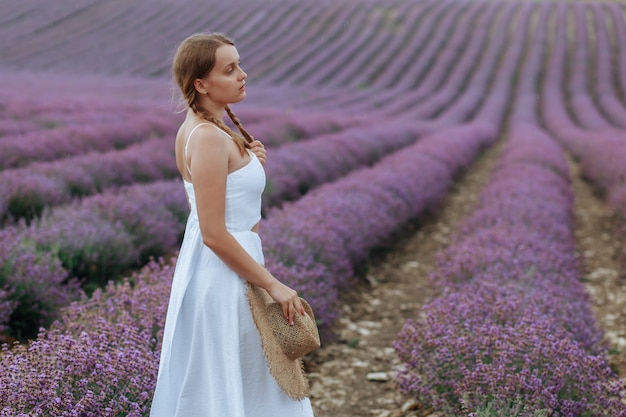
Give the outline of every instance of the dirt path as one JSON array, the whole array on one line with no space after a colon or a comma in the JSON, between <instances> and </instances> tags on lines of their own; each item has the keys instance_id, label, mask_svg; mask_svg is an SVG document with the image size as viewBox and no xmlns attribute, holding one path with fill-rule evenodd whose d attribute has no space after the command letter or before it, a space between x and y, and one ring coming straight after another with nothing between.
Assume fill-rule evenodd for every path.
<instances>
[{"instance_id":1,"label":"dirt path","mask_svg":"<svg viewBox=\"0 0 626 417\"><path fill-rule=\"evenodd\" d=\"M368 267L367 282L361 282L346 302L343 316L335 328L340 340L318 350L310 365L311 399L317 417L364 417L437 416L429 410L425 410L400 394L393 380L394 367L399 366L391 344L407 318L416 317L423 304L435 295L428 282L428 275L434 268L436 254L448 244L450 234L455 228L457 223L468 215L475 205L481 189L486 183L501 146L499 143L482 154L467 172L458 179L446 198L439 213L410 228L385 255L379 257ZM368 380L369 375L383 381Z\"/></svg>"},{"instance_id":2,"label":"dirt path","mask_svg":"<svg viewBox=\"0 0 626 417\"><path fill-rule=\"evenodd\" d=\"M416 225L411 226L386 254L379 257L370 265L367 280L359 284L346 303L343 316L336 327L338 341L321 348L308 364L311 383L311 399L317 417L443 417L432 410L424 409L418 404L400 394L393 380L393 375L398 362L391 344L407 318L415 317L425 302L436 295L428 284L428 275L434 268L436 254L448 245L450 234L459 222L470 214L499 154L502 142L483 153L465 174L458 179L443 204L440 212ZM606 331L606 340L610 344L609 359L612 367L622 378L626 378L626 309L626 282L617 254L623 251L623 244L612 233L615 226L611 211L603 201L592 193L591 187L579 178L577 164L571 163L575 201L576 236L586 274L585 285L592 297L594 313L599 324Z\"/></svg>"},{"instance_id":3,"label":"dirt path","mask_svg":"<svg viewBox=\"0 0 626 417\"><path fill-rule=\"evenodd\" d=\"M602 199L595 194L591 186L580 179L579 167L570 160L570 169L573 179L573 188L575 195L575 206L576 238L585 274L585 286L591 297L593 310L597 323L605 332L605 340L609 346L609 362L612 369L626 381L626 274L622 256L626 243L619 239L616 233L617 225L613 212Z\"/></svg>"}]
</instances>

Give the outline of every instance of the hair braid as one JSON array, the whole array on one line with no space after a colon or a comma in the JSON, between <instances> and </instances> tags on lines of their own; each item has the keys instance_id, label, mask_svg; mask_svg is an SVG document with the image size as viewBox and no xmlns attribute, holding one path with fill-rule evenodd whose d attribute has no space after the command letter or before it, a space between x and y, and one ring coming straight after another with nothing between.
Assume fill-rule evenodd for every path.
<instances>
[{"instance_id":1,"label":"hair braid","mask_svg":"<svg viewBox=\"0 0 626 417\"><path fill-rule=\"evenodd\" d=\"M229 105L226 105L225 109L228 115L232 121L237 127L243 136L247 141L249 143L253 141L254 139L247 131L243 126L239 119L231 109Z\"/></svg>"}]
</instances>

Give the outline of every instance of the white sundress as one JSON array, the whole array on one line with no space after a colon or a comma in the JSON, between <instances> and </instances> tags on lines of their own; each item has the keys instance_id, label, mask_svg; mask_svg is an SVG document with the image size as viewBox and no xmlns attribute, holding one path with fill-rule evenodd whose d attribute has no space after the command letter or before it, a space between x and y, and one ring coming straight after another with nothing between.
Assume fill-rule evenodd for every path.
<instances>
[{"instance_id":1,"label":"white sundress","mask_svg":"<svg viewBox=\"0 0 626 417\"><path fill-rule=\"evenodd\" d=\"M294 400L282 391L270 373L261 345L259 334L254 324L247 299L245 280L230 269L203 243L199 227L194 191L191 183L185 181L184 185L189 199L191 209L174 274L165 325L157 380L150 417L312 417L313 413L309 399ZM261 196L266 183L264 169L255 155L251 153L251 162L228 175L226 186L226 225L228 230L249 254L260 263L264 262L260 237L250 229L261 219ZM190 135L203 123L193 128L186 140L185 154Z\"/></svg>"}]
</instances>

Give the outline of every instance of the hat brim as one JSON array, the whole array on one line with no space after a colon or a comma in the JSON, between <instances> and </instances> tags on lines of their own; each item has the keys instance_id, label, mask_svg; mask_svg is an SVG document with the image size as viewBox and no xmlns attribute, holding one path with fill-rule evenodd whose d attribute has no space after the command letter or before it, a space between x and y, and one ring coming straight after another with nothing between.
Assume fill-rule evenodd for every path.
<instances>
[{"instance_id":1,"label":"hat brim","mask_svg":"<svg viewBox=\"0 0 626 417\"><path fill-rule=\"evenodd\" d=\"M248 283L247 295L253 319L259 333L263 350L267 361L270 373L284 392L293 399L300 400L308 396L309 392L309 384L303 366L302 358L290 359L276 337L271 321L276 319L274 314L268 314L268 307L270 311L277 306L269 306L276 304L265 290ZM319 339L312 310L306 301L301 299L307 315L302 317L299 313L294 317L295 327L311 332L311 326L314 326L315 335L317 335L317 347L319 347ZM280 318L286 326L289 326L282 314L282 309L280 309ZM312 346L305 348L307 352L313 350Z\"/></svg>"}]
</instances>

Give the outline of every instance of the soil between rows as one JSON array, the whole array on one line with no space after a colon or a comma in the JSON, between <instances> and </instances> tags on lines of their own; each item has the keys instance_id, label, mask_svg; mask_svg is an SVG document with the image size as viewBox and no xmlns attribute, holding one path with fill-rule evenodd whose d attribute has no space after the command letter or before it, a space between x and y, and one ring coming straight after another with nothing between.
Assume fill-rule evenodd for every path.
<instances>
[{"instance_id":1,"label":"soil between rows","mask_svg":"<svg viewBox=\"0 0 626 417\"><path fill-rule=\"evenodd\" d=\"M337 340L322 347L306 361L311 383L311 399L316 417L443 417L434 410L430 410L400 393L393 378L399 363L391 344L407 319L417 317L423 305L438 294L429 286L428 276L435 266L436 254L449 244L451 234L459 223L472 212L482 189L487 183L503 143L502 140L477 158L470 168L456 180L438 212L409 227L392 245L387 252L374 258L369 264L366 277L344 299L343 315L335 327ZM578 165L570 161L575 197L574 215L576 226L575 234L585 274L584 280L598 325L604 329L609 347L609 364L622 378L626 380L626 312L623 307L626 296L626 282L620 263L620 255L624 250L624 244L616 236L614 215L603 200L595 194L589 184L581 180ZM380 378L388 377L387 381L367 380L374 372Z\"/></svg>"}]
</instances>

